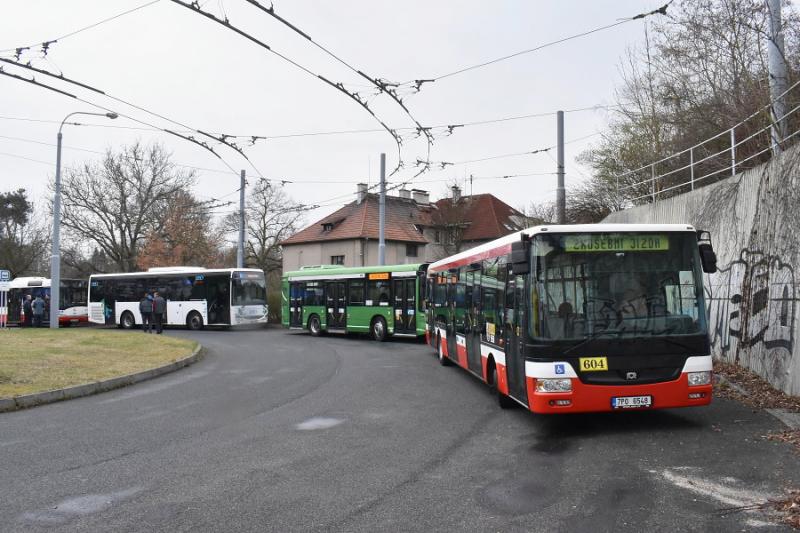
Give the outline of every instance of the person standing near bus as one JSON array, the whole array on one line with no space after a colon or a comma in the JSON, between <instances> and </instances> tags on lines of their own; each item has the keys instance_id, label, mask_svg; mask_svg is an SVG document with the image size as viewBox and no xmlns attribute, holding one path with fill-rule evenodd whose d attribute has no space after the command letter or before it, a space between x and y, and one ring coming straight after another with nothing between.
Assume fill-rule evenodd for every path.
<instances>
[{"instance_id":1,"label":"person standing near bus","mask_svg":"<svg viewBox=\"0 0 800 533\"><path fill-rule=\"evenodd\" d=\"M162 331L163 316L166 311L166 302L163 297L162 298L158 292L154 292L153 305L153 318L155 322L156 333L161 335Z\"/></svg>"},{"instance_id":2,"label":"person standing near bus","mask_svg":"<svg viewBox=\"0 0 800 533\"><path fill-rule=\"evenodd\" d=\"M31 327L33 318L32 299L31 294L26 294L23 301L23 305L24 321L20 323L26 327Z\"/></svg>"},{"instance_id":3,"label":"person standing near bus","mask_svg":"<svg viewBox=\"0 0 800 533\"><path fill-rule=\"evenodd\" d=\"M34 327L41 327L45 308L45 301L38 294L36 298L32 303L33 317Z\"/></svg>"},{"instance_id":4,"label":"person standing near bus","mask_svg":"<svg viewBox=\"0 0 800 533\"><path fill-rule=\"evenodd\" d=\"M142 317L142 329L144 333L151 333L152 328L151 327L153 319L153 301L151 297L148 293L144 293L139 305L140 313Z\"/></svg>"}]
</instances>

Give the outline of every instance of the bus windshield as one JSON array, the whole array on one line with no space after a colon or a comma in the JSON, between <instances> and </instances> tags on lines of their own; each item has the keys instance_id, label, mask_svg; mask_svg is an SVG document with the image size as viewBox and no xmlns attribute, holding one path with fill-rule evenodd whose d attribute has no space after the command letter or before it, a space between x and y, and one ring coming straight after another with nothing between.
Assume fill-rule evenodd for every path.
<instances>
[{"instance_id":1,"label":"bus windshield","mask_svg":"<svg viewBox=\"0 0 800 533\"><path fill-rule=\"evenodd\" d=\"M532 269L529 301L530 311L529 332L533 338L551 340L581 340L603 336L622 338L704 334L706 330L701 268L696 236L689 232L681 233L613 233L538 234L532 241Z\"/></svg>"},{"instance_id":2,"label":"bus windshield","mask_svg":"<svg viewBox=\"0 0 800 533\"><path fill-rule=\"evenodd\" d=\"M266 285L263 273L253 272L234 272L232 283L233 281L232 305L236 306L257 305L267 305Z\"/></svg>"}]
</instances>

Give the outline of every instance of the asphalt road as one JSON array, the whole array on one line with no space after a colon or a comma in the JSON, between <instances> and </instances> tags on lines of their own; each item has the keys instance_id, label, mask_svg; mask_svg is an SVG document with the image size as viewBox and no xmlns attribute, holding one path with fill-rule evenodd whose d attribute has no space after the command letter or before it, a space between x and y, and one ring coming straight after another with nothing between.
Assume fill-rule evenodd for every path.
<instances>
[{"instance_id":1,"label":"asphalt road","mask_svg":"<svg viewBox=\"0 0 800 533\"><path fill-rule=\"evenodd\" d=\"M204 360L179 372L117 391L17 412L0 414L0 531L355 531L782 531L760 511L725 511L781 494L785 488L800 485L800 458L785 445L761 439L768 431L783 428L773 417L721 399L708 408L548 418L517 409L502 411L483 384L456 367L440 368L431 349L422 344L402 341L380 344L357 338L327 337L318 339L278 329L237 331L169 332L201 341L207 348Z\"/></svg>"}]
</instances>

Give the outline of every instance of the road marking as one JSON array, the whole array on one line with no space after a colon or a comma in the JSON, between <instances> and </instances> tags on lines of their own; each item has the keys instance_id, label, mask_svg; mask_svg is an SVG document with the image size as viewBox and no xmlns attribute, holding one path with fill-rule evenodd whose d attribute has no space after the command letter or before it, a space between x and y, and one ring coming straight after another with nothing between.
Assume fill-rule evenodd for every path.
<instances>
[{"instance_id":1,"label":"road marking","mask_svg":"<svg viewBox=\"0 0 800 533\"><path fill-rule=\"evenodd\" d=\"M312 430L328 429L344 422L342 419L322 417L314 417L296 425L296 429L305 431Z\"/></svg>"},{"instance_id":2,"label":"road marking","mask_svg":"<svg viewBox=\"0 0 800 533\"><path fill-rule=\"evenodd\" d=\"M64 524L76 518L98 513L107 510L115 504L130 498L143 491L144 487L135 487L125 490L104 494L90 494L66 499L50 508L27 512L23 513L20 517L22 521L53 525Z\"/></svg>"},{"instance_id":3,"label":"road marking","mask_svg":"<svg viewBox=\"0 0 800 533\"><path fill-rule=\"evenodd\" d=\"M688 472L701 469L690 467L678 467L671 469L665 469L659 472L651 470L650 473L657 475L676 486L730 507L748 507L766 502L767 500L777 498L774 494L738 487L733 485L742 485L742 481L732 477L723 477L716 482L697 475L693 475Z\"/></svg>"}]
</instances>

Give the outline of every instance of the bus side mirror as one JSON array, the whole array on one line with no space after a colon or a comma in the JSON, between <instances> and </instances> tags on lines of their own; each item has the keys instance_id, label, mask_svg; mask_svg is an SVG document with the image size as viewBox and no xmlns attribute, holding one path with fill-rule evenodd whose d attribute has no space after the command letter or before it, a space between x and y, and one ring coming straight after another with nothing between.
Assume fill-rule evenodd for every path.
<instances>
[{"instance_id":1,"label":"bus side mirror","mask_svg":"<svg viewBox=\"0 0 800 533\"><path fill-rule=\"evenodd\" d=\"M707 243L702 243L698 245L700 254L703 271L706 273L713 273L717 272L717 260L716 255L711 245Z\"/></svg>"},{"instance_id":2,"label":"bus side mirror","mask_svg":"<svg viewBox=\"0 0 800 533\"><path fill-rule=\"evenodd\" d=\"M512 242L512 248L510 260L512 274L517 275L526 274L530 272L530 242L526 240L525 241L520 241Z\"/></svg>"}]
</instances>

